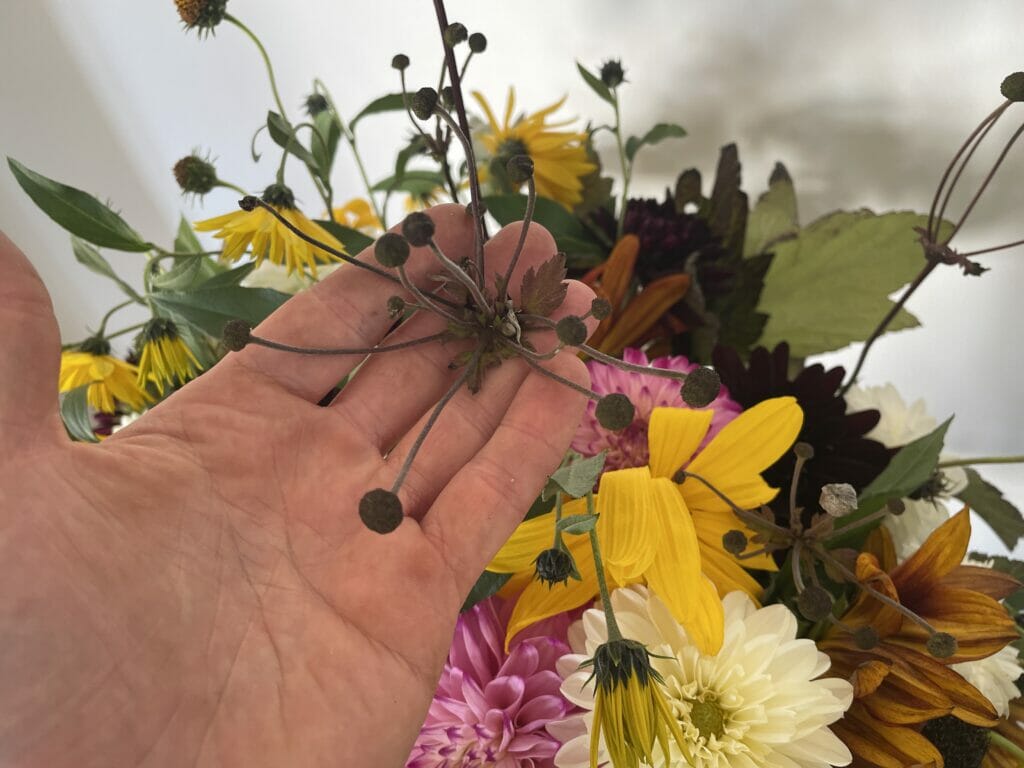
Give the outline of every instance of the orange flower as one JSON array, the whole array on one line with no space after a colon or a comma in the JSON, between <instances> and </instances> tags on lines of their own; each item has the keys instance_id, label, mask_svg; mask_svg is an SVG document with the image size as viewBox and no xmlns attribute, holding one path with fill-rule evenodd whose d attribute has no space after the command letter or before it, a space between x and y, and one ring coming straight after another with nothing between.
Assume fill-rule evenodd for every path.
<instances>
[{"instance_id":1,"label":"orange flower","mask_svg":"<svg viewBox=\"0 0 1024 768\"><path fill-rule=\"evenodd\" d=\"M984 758L981 763L981 768L1019 768L1020 762L1018 756L1009 751L1014 747L1024 753L1024 699L1017 699L1010 704L1010 714L1008 718L1000 720L994 731L996 735L1010 744L1009 748L1000 742L998 738L993 738Z\"/></svg>"},{"instance_id":2,"label":"orange flower","mask_svg":"<svg viewBox=\"0 0 1024 768\"><path fill-rule=\"evenodd\" d=\"M682 273L669 275L656 279L634 295L623 305L632 284L640 243L635 235L627 234L616 244L607 260L584 276L583 281L609 301L613 309L613 313L602 321L588 343L606 354L617 356L628 346L639 346L653 336L650 332L665 312L683 298L690 286L690 276Z\"/></svg>"},{"instance_id":3,"label":"orange flower","mask_svg":"<svg viewBox=\"0 0 1024 768\"><path fill-rule=\"evenodd\" d=\"M992 727L998 722L997 713L986 697L947 665L985 657L997 652L1017 637L1015 624L998 601L1020 586L1013 578L988 569L962 565L970 536L970 519L966 508L935 531L913 556L897 567L892 543L884 529L878 529L869 540L868 550L858 557L856 571L858 580L913 611L936 630L953 635L959 643L953 654L941 660L929 655L926 645L930 632L904 614L863 591L841 619L848 628L871 627L878 633L880 644L867 651L858 647L849 633L833 628L819 645L832 658L833 670L849 677L854 686L855 704L833 728L865 767L892 768L914 765L942 767L942 756L914 727L947 714L977 726Z\"/></svg>"}]
</instances>

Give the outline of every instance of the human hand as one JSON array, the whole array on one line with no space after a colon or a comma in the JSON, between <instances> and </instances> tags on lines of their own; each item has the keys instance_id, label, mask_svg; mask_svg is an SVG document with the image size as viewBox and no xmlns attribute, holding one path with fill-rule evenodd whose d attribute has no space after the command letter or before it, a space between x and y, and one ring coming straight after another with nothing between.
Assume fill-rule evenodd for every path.
<instances>
[{"instance_id":1,"label":"human hand","mask_svg":"<svg viewBox=\"0 0 1024 768\"><path fill-rule=\"evenodd\" d=\"M228 358L99 446L71 443L60 424L56 394L59 335L46 291L25 257L0 235L0 577L5 589L0 605L0 763L15 766L400 766L404 763L433 693L450 641L457 612L474 580L519 521L565 450L584 407L582 396L512 360L489 374L477 396L460 390L433 428L400 493L408 519L387 536L371 532L357 518L358 500L371 487L389 487L422 422L456 375L446 366L458 349L430 344L371 357L329 408L315 403L359 361L348 357L306 357L250 346ZM255 331L263 337L295 344L354 348L378 343L391 324L384 305L395 287L362 270L344 266L324 282L292 299ZM434 208L438 245L455 260L471 255L473 226L463 207ZM556 249L549 234L534 225L515 273L550 258ZM487 243L488 268L502 271L521 230L512 225ZM390 342L434 333L443 327L438 317L418 315L388 338ZM585 385L587 371L576 357L564 353L546 366ZM408 273L423 286L436 263L424 249L414 249ZM593 294L573 282L561 312L585 313Z\"/></svg>"}]
</instances>

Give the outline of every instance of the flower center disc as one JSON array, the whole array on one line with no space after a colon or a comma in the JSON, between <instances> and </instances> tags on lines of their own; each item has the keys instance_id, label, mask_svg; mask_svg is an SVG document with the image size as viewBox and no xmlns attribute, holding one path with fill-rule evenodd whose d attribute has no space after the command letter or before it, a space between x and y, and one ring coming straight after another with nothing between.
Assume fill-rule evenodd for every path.
<instances>
[{"instance_id":1,"label":"flower center disc","mask_svg":"<svg viewBox=\"0 0 1024 768\"><path fill-rule=\"evenodd\" d=\"M690 715L690 719L692 723L706 740L713 736L720 739L724 734L724 714L720 707L715 702L707 701L697 701L692 704Z\"/></svg>"}]
</instances>

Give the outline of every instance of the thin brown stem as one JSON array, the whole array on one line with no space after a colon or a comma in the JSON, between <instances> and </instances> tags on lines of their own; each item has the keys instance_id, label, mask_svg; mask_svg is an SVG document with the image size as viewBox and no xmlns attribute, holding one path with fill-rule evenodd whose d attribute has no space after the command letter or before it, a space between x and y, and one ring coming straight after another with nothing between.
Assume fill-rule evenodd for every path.
<instances>
[{"instance_id":1,"label":"thin brown stem","mask_svg":"<svg viewBox=\"0 0 1024 768\"><path fill-rule=\"evenodd\" d=\"M581 344L576 348L595 360L612 365L621 370L672 379L681 382L685 381L687 374L677 371L629 363L602 352L586 344Z\"/></svg>"},{"instance_id":2,"label":"thin brown stem","mask_svg":"<svg viewBox=\"0 0 1024 768\"><path fill-rule=\"evenodd\" d=\"M478 310L483 311L489 307L489 303L478 286L461 267L445 255L433 239L430 239L428 246L448 272L470 292Z\"/></svg>"},{"instance_id":3,"label":"thin brown stem","mask_svg":"<svg viewBox=\"0 0 1024 768\"><path fill-rule=\"evenodd\" d=\"M1004 250L1019 246L1024 245L1024 239L1000 245L960 254L964 257L970 257Z\"/></svg>"},{"instance_id":4,"label":"thin brown stem","mask_svg":"<svg viewBox=\"0 0 1024 768\"><path fill-rule=\"evenodd\" d=\"M392 344L358 348L309 348L295 346L269 340L253 335L249 336L248 343L257 345L272 349L301 354L330 356L335 355L364 355L403 349L440 340L445 336L444 332L434 334L407 341Z\"/></svg>"},{"instance_id":5,"label":"thin brown stem","mask_svg":"<svg viewBox=\"0 0 1024 768\"><path fill-rule=\"evenodd\" d=\"M727 496L705 478L695 473L684 470L680 470L675 474L684 478L693 478L705 486L729 506L736 515L751 528L766 528L783 537L789 538L791 532L775 523L756 516L738 506Z\"/></svg>"},{"instance_id":6,"label":"thin brown stem","mask_svg":"<svg viewBox=\"0 0 1024 768\"><path fill-rule=\"evenodd\" d=\"M556 381L569 388L586 396L591 400L597 401L601 399L602 395L580 385L573 381L553 372L542 366L536 361L524 355L522 359L532 368L541 374Z\"/></svg>"},{"instance_id":7,"label":"thin brown stem","mask_svg":"<svg viewBox=\"0 0 1024 768\"><path fill-rule=\"evenodd\" d=\"M399 283L408 291L422 304L430 308L430 310L440 315L451 322L464 326L466 323L439 304L434 303L434 299L440 300L440 297L430 297L418 288L408 277L406 270L402 266L398 268ZM451 306L455 305L451 302L444 302Z\"/></svg>"},{"instance_id":8,"label":"thin brown stem","mask_svg":"<svg viewBox=\"0 0 1024 768\"><path fill-rule=\"evenodd\" d=\"M526 240L534 214L536 199L536 187L533 174L527 179L528 190L527 203L517 244L501 281L498 297L498 302L503 302L507 296L509 282L525 245Z\"/></svg>"}]
</instances>

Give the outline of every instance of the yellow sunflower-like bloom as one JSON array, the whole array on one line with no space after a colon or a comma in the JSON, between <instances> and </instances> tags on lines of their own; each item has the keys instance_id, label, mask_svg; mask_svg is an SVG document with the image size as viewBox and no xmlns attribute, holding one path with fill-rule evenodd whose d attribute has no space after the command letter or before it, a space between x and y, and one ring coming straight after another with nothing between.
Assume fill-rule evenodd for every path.
<instances>
[{"instance_id":1,"label":"yellow sunflower-like bloom","mask_svg":"<svg viewBox=\"0 0 1024 768\"><path fill-rule=\"evenodd\" d=\"M140 387L144 387L147 382L153 382L162 397L167 388L182 384L195 376L202 370L202 366L192 351L181 337L173 321L162 318L155 318L147 323L140 336L142 342L137 381Z\"/></svg>"},{"instance_id":2,"label":"yellow sunflower-like bloom","mask_svg":"<svg viewBox=\"0 0 1024 768\"><path fill-rule=\"evenodd\" d=\"M272 263L285 266L290 274L308 269L313 277L317 276L316 264L335 262L338 258L316 247L302 239L263 207L258 206L251 211L240 210L194 223L196 231L216 231L214 237L224 240L221 258L226 261L238 261L250 247L257 266L266 258ZM293 226L310 237L346 254L343 245L321 226L312 221L296 208L291 190L282 185L270 185L263 195L264 201L270 204Z\"/></svg>"},{"instance_id":3,"label":"yellow sunflower-like bloom","mask_svg":"<svg viewBox=\"0 0 1024 768\"><path fill-rule=\"evenodd\" d=\"M802 426L803 414L793 397L780 397L757 404L728 424L701 452L694 456L711 424L712 411L680 408L655 408L649 425L649 466L604 473L596 498L597 526L607 578L616 586L644 582L662 599L702 653L715 654L723 642L724 616L720 596L738 589L756 598L761 587L722 545L723 535L731 530L742 530L751 538L755 535L738 519L724 500L693 477L676 484L672 478L680 468L701 476L741 508L755 508L771 500L778 493L759 476L791 446ZM599 594L596 566L586 536L567 536L565 541L582 578L549 588L534 579L533 560L550 545L555 525L553 512L523 522L488 567L490 571L515 573L501 594L508 596L522 589L509 621L506 642L524 628L544 618L582 605ZM742 561L747 568L775 570L771 556L760 555ZM585 499L564 504L563 515L586 513Z\"/></svg>"},{"instance_id":4,"label":"yellow sunflower-like bloom","mask_svg":"<svg viewBox=\"0 0 1024 768\"><path fill-rule=\"evenodd\" d=\"M333 219L343 225L369 235L375 235L383 230L382 223L374 212L370 203L365 198L352 198L342 205L333 208Z\"/></svg>"},{"instance_id":5,"label":"yellow sunflower-like bloom","mask_svg":"<svg viewBox=\"0 0 1024 768\"><path fill-rule=\"evenodd\" d=\"M596 170L597 166L588 159L586 148L587 133L581 132L552 130L569 125L572 121L547 124L547 118L564 104L566 97L535 113L512 121L515 105L515 91L510 87L507 99L503 122L499 124L489 104L479 92L472 93L486 115L489 127L477 135L491 157L490 175L502 179L506 179L505 165L512 156L527 155L534 161L534 177L538 195L551 199L570 210L582 201L582 178Z\"/></svg>"},{"instance_id":6,"label":"yellow sunflower-like bloom","mask_svg":"<svg viewBox=\"0 0 1024 768\"><path fill-rule=\"evenodd\" d=\"M98 350L98 352L70 350L62 352L59 379L59 392L66 392L88 384L87 397L88 404L96 410L106 413L116 413L118 401L137 412L143 410L152 398L137 384L138 368L109 354L109 346L106 351Z\"/></svg>"}]
</instances>

